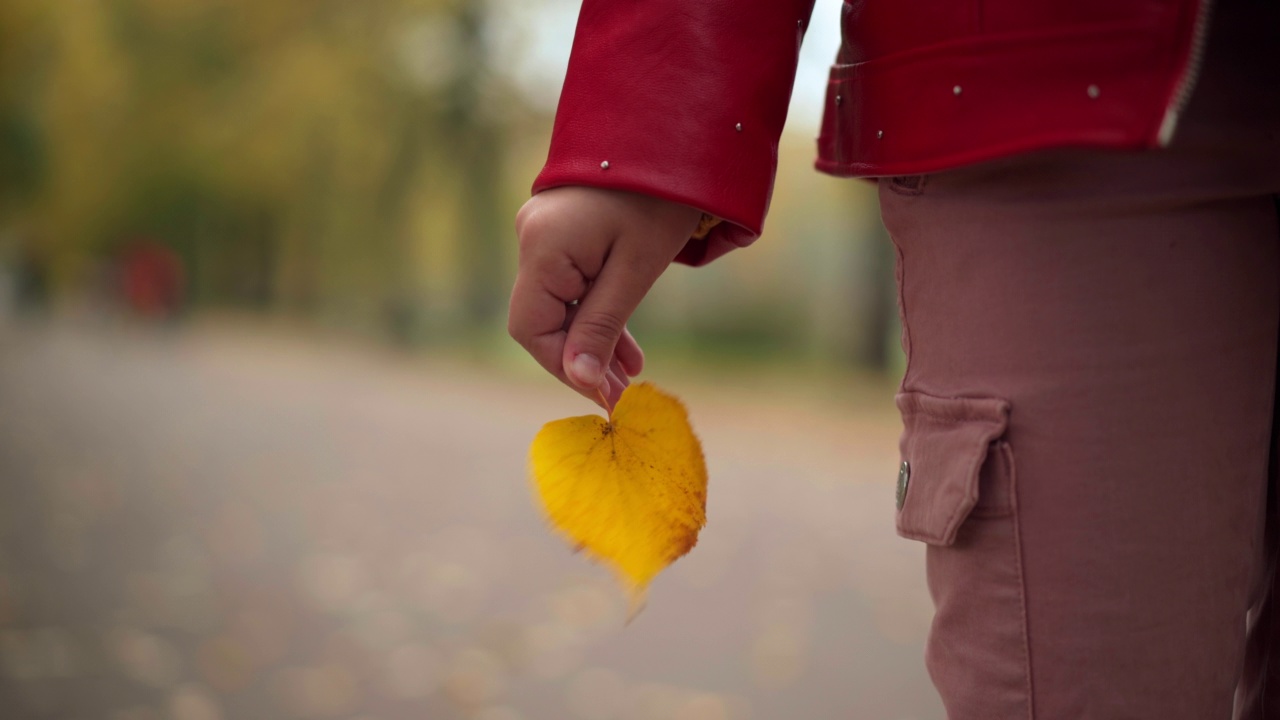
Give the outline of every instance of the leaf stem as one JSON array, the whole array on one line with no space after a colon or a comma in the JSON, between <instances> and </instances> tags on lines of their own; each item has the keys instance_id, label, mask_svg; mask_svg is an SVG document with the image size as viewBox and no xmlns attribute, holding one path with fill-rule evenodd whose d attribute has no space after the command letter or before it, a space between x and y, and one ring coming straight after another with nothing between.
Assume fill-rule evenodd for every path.
<instances>
[{"instance_id":1,"label":"leaf stem","mask_svg":"<svg viewBox=\"0 0 1280 720\"><path fill-rule=\"evenodd\" d=\"M602 405L607 411L610 423L612 419L612 408L609 404L607 399L599 387L596 388L596 393Z\"/></svg>"}]
</instances>

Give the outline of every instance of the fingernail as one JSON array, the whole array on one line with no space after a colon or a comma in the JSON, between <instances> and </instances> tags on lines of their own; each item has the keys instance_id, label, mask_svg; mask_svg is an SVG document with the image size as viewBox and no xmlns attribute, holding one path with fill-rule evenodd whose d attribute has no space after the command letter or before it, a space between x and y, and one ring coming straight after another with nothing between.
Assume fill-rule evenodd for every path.
<instances>
[{"instance_id":1,"label":"fingernail","mask_svg":"<svg viewBox=\"0 0 1280 720\"><path fill-rule=\"evenodd\" d=\"M601 362L591 354L583 353L576 356L571 363L571 371L577 381L582 385L593 387L599 386L603 378Z\"/></svg>"}]
</instances>

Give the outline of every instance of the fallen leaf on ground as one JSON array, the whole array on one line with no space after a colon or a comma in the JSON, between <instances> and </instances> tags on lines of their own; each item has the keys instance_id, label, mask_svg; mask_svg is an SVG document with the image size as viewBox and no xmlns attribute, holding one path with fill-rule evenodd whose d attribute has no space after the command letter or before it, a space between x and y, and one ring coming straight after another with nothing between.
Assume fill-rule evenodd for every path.
<instances>
[{"instance_id":1,"label":"fallen leaf on ground","mask_svg":"<svg viewBox=\"0 0 1280 720\"><path fill-rule=\"evenodd\" d=\"M594 415L567 418L546 424L536 436L529 451L533 485L550 522L574 546L614 569L629 593L632 616L642 607L648 583L661 571L692 548L705 521L707 476L701 447L680 401L649 383L637 383L624 390L609 419Z\"/></svg>"}]
</instances>

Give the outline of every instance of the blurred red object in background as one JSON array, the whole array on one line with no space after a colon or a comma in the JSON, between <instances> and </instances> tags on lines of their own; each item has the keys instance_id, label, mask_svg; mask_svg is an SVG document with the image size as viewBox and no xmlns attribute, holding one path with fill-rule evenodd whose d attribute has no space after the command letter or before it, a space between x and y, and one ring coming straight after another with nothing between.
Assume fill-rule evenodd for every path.
<instances>
[{"instance_id":1,"label":"blurred red object in background","mask_svg":"<svg viewBox=\"0 0 1280 720\"><path fill-rule=\"evenodd\" d=\"M174 317L182 308L185 297L186 279L182 259L170 248L150 238L141 238L129 244L122 252L118 261L121 297L127 307L141 317L160 320Z\"/></svg>"}]
</instances>

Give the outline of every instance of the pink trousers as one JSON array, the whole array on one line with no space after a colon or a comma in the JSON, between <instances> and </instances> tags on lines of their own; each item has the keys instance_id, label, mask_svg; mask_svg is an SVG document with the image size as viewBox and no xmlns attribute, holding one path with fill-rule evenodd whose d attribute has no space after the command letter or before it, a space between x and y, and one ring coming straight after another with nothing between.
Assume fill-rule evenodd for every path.
<instances>
[{"instance_id":1,"label":"pink trousers","mask_svg":"<svg viewBox=\"0 0 1280 720\"><path fill-rule=\"evenodd\" d=\"M1280 22L1260 23L1259 3L1223 3L1200 86L1172 148L1150 153L1051 152L957 171L881 181L882 216L895 243L907 368L898 400L904 423L897 521L900 535L927 543L927 580L937 609L924 660L952 720L1070 720L1280 718L1280 505L1275 411L1280 294ZM1272 34L1264 43L1225 42L1265 31Z\"/></svg>"}]
</instances>

